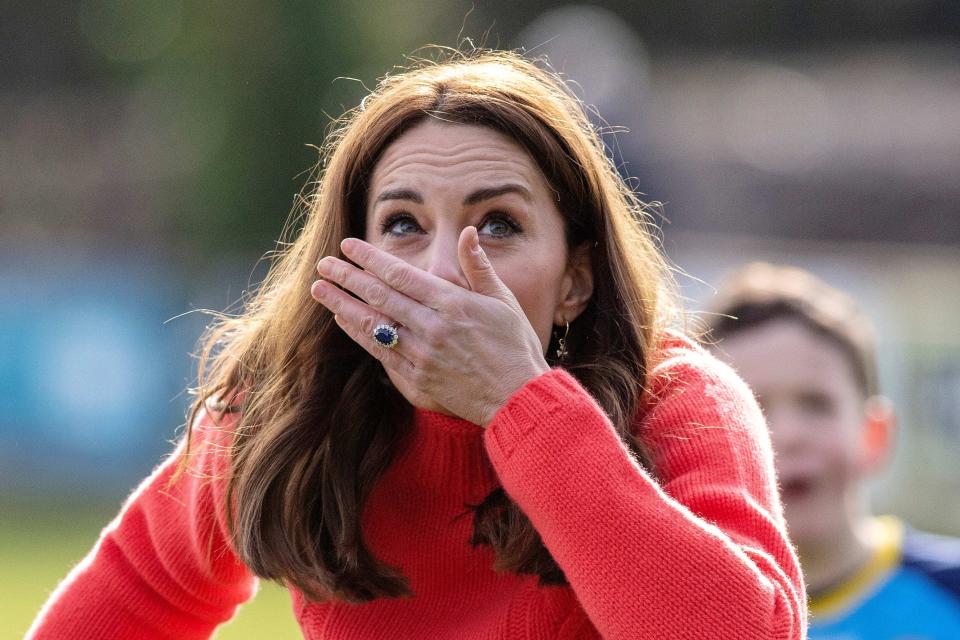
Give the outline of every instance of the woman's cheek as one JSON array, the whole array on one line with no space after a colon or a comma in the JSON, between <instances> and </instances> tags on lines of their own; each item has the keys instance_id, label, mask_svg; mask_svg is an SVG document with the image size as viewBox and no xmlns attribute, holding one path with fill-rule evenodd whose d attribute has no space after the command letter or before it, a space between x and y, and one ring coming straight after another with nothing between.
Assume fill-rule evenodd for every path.
<instances>
[{"instance_id":1,"label":"woman's cheek","mask_svg":"<svg viewBox=\"0 0 960 640\"><path fill-rule=\"evenodd\" d=\"M553 325L554 297L553 287L550 282L537 279L508 280L501 277L516 298L528 320L540 339L544 353L549 345ZM537 274L536 267L526 267L531 274Z\"/></svg>"}]
</instances>

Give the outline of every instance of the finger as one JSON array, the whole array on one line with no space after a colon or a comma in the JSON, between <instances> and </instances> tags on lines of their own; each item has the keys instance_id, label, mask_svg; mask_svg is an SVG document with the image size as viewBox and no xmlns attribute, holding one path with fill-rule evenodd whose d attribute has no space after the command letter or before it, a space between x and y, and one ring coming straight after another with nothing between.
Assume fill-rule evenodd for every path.
<instances>
[{"instance_id":1,"label":"finger","mask_svg":"<svg viewBox=\"0 0 960 640\"><path fill-rule=\"evenodd\" d=\"M404 261L365 242L356 238L347 238L341 242L341 248L347 257L394 289L435 310L439 308L447 298L460 292L460 288L444 279L417 268Z\"/></svg>"},{"instance_id":2,"label":"finger","mask_svg":"<svg viewBox=\"0 0 960 640\"><path fill-rule=\"evenodd\" d=\"M480 244L476 228L468 225L461 233L458 244L458 257L461 268L471 288L475 292L498 298L509 303L513 298L512 294L496 273L489 259Z\"/></svg>"},{"instance_id":3,"label":"finger","mask_svg":"<svg viewBox=\"0 0 960 640\"><path fill-rule=\"evenodd\" d=\"M401 325L390 318L380 313L368 305L362 300L358 300L342 289L325 280L317 280L310 288L310 294L318 302L331 311L334 315L343 316L348 323L368 329L368 334L372 339L374 327L380 324L395 325Z\"/></svg>"},{"instance_id":4,"label":"finger","mask_svg":"<svg viewBox=\"0 0 960 640\"><path fill-rule=\"evenodd\" d=\"M336 316L341 317L346 325L357 328L351 337L358 336L355 340L365 346L369 344L377 348L381 348L373 338L373 329L380 324L392 325L395 321L388 317L379 313L361 301L351 296L331 283L323 280L318 280L311 286L311 295L325 306ZM405 339L391 350L404 352L404 358L407 354L415 355L419 352L416 339L412 332L406 329L403 333Z\"/></svg>"},{"instance_id":5,"label":"finger","mask_svg":"<svg viewBox=\"0 0 960 640\"><path fill-rule=\"evenodd\" d=\"M351 322L344 316L335 313L334 319L344 332L359 345L385 366L395 371L404 377L411 378L415 372L415 366L395 348L385 348L376 343L371 336L373 325L368 332L363 327Z\"/></svg>"},{"instance_id":6,"label":"finger","mask_svg":"<svg viewBox=\"0 0 960 640\"><path fill-rule=\"evenodd\" d=\"M318 263L318 273L357 295L371 307L379 310L388 316L416 330L424 327L433 311L409 297L391 288L371 274L333 256L327 256Z\"/></svg>"}]
</instances>

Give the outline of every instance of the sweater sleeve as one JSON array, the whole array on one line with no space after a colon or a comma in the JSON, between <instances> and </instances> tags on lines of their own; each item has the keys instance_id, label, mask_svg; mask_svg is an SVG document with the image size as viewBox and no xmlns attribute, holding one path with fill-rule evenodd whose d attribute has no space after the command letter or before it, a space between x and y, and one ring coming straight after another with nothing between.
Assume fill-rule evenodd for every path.
<instances>
[{"instance_id":1,"label":"sweater sleeve","mask_svg":"<svg viewBox=\"0 0 960 640\"><path fill-rule=\"evenodd\" d=\"M635 460L598 404L571 375L557 368L527 383L501 408L484 435L487 451L506 491L526 513L569 582L593 626L607 639L635 638L798 640L806 637L806 600L800 569L786 532L775 480L772 451L764 420L749 389L731 370L694 345L672 350L650 375L649 404L638 421L635 433L651 453L656 479Z\"/></svg>"},{"instance_id":2,"label":"sweater sleeve","mask_svg":"<svg viewBox=\"0 0 960 640\"><path fill-rule=\"evenodd\" d=\"M187 469L171 483L171 479L184 454L183 442L129 497L118 516L105 528L95 546L58 586L40 612L27 635L29 639L132 638L209 638L219 624L233 617L239 604L251 598L256 589L257 582L230 547L225 514L225 491L229 460L224 448L232 417L200 410L194 423Z\"/></svg>"}]
</instances>

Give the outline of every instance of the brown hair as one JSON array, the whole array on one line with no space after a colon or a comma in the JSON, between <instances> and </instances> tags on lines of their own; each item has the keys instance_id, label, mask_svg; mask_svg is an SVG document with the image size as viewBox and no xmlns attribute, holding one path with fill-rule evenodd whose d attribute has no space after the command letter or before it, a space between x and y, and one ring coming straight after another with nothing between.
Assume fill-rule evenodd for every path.
<instances>
[{"instance_id":1,"label":"brown hair","mask_svg":"<svg viewBox=\"0 0 960 640\"><path fill-rule=\"evenodd\" d=\"M310 599L336 598L356 602L411 594L405 577L370 554L360 529L361 506L390 461L412 418L412 407L390 384L378 362L346 336L308 292L320 257L340 254L339 241L348 236L364 237L367 185L378 158L392 141L426 118L490 127L507 135L528 151L556 193L565 222L568 248L591 243L595 288L586 310L571 324L566 367L599 402L620 436L642 461L647 457L631 433L640 403L654 343L676 309L669 271L656 246L651 217L620 178L580 105L557 76L511 52L447 53L445 62L418 62L414 69L385 78L360 106L344 115L326 142L314 192L307 197L303 227L275 256L268 274L238 317L220 317L206 332L200 357L198 394L189 423L207 399L232 398L242 389L242 403L229 450L232 472L229 479L228 514L233 543L240 557L257 575L299 588ZM539 575L542 584L565 584L563 575L526 516L500 489L473 506L473 543L493 546L496 569ZM285 236L300 220L294 214Z\"/></svg>"},{"instance_id":2,"label":"brown hair","mask_svg":"<svg viewBox=\"0 0 960 640\"><path fill-rule=\"evenodd\" d=\"M705 317L710 340L719 342L724 338L776 320L793 320L834 344L847 360L861 391L868 397L878 393L873 326L869 319L850 296L804 270L795 267L774 265L763 262L755 262L746 265L727 276L720 285L718 292Z\"/></svg>"}]
</instances>

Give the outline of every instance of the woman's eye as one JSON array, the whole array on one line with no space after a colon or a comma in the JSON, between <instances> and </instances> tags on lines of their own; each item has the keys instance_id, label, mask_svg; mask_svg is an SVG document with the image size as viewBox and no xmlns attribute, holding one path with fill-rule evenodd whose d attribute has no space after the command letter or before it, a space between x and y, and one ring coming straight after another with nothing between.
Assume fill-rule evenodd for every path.
<instances>
[{"instance_id":1,"label":"woman's eye","mask_svg":"<svg viewBox=\"0 0 960 640\"><path fill-rule=\"evenodd\" d=\"M505 237L520 231L519 225L509 217L498 215L487 218L478 228L478 233L494 237Z\"/></svg>"},{"instance_id":2,"label":"woman's eye","mask_svg":"<svg viewBox=\"0 0 960 640\"><path fill-rule=\"evenodd\" d=\"M381 225L381 233L400 236L418 232L420 230L420 226L412 216L404 214L390 215Z\"/></svg>"}]
</instances>

